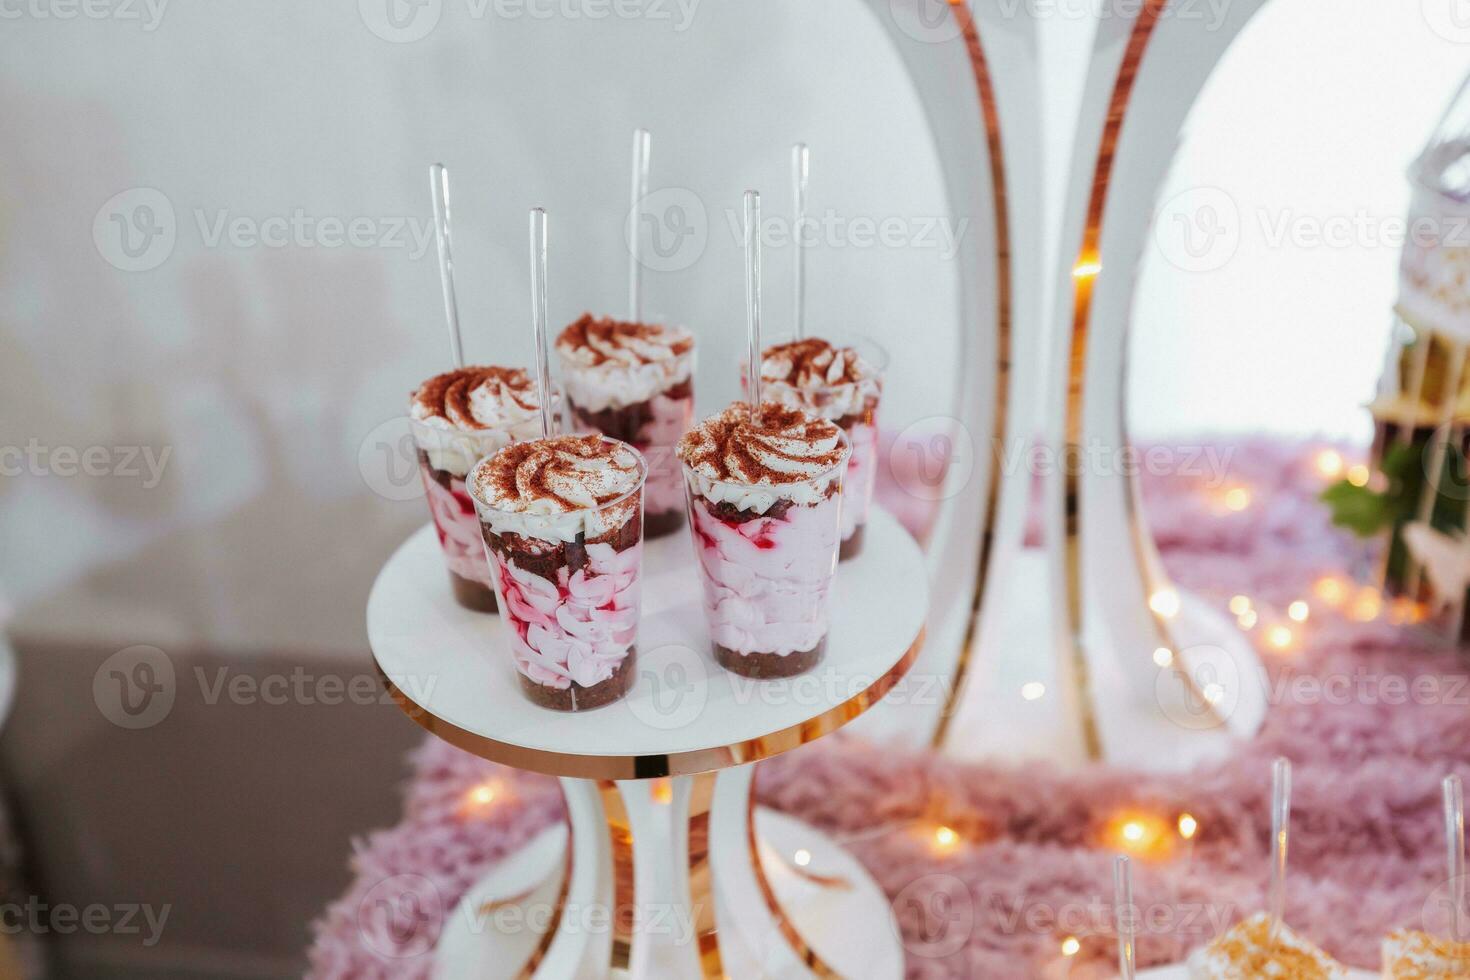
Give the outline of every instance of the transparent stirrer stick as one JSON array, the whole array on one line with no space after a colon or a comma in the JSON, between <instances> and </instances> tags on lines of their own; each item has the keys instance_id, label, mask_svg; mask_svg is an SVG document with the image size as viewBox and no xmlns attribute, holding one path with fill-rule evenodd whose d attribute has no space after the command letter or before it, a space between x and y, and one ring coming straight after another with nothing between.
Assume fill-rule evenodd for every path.
<instances>
[{"instance_id":1,"label":"transparent stirrer stick","mask_svg":"<svg viewBox=\"0 0 1470 980\"><path fill-rule=\"evenodd\" d=\"M792 150L792 176L795 213L794 272L794 303L793 334L796 339L804 338L804 321L806 286L806 262L803 231L807 210L809 175L809 149L805 143L796 143Z\"/></svg>"},{"instance_id":2,"label":"transparent stirrer stick","mask_svg":"<svg viewBox=\"0 0 1470 980\"><path fill-rule=\"evenodd\" d=\"M1287 871L1291 791L1291 762L1283 756L1274 760L1273 769L1271 816L1272 826L1272 865L1268 903L1270 919L1268 938L1268 948L1275 949L1278 932L1283 923L1286 897L1285 883Z\"/></svg>"},{"instance_id":3,"label":"transparent stirrer stick","mask_svg":"<svg viewBox=\"0 0 1470 980\"><path fill-rule=\"evenodd\" d=\"M1124 980L1136 980L1136 928L1130 858L1124 855L1117 855L1114 864L1115 917L1118 935L1118 953L1120 977Z\"/></svg>"},{"instance_id":4,"label":"transparent stirrer stick","mask_svg":"<svg viewBox=\"0 0 1470 980\"><path fill-rule=\"evenodd\" d=\"M529 216L530 244L530 260L533 326L536 349L536 380L540 413L542 437L547 439L552 433L552 411L550 391L550 374L547 332L548 315L547 308L547 215L543 208L532 208Z\"/></svg>"},{"instance_id":5,"label":"transparent stirrer stick","mask_svg":"<svg viewBox=\"0 0 1470 980\"><path fill-rule=\"evenodd\" d=\"M453 264L450 231L450 210L449 177L447 169L441 162L430 165L430 183L443 299L454 367L462 368L464 364L459 318L453 276Z\"/></svg>"},{"instance_id":6,"label":"transparent stirrer stick","mask_svg":"<svg viewBox=\"0 0 1470 980\"><path fill-rule=\"evenodd\" d=\"M643 268L641 250L641 232L640 209L647 194L651 156L651 132L641 128L633 132L631 179L631 201L630 212L633 222L629 240L630 252L629 279L629 319L634 322L642 322L642 300L641 289Z\"/></svg>"},{"instance_id":7,"label":"transparent stirrer stick","mask_svg":"<svg viewBox=\"0 0 1470 980\"><path fill-rule=\"evenodd\" d=\"M1458 944L1466 941L1465 916L1466 880L1465 829L1463 784L1459 776L1453 775L1446 778L1443 783L1444 810L1447 842L1447 860L1451 939Z\"/></svg>"},{"instance_id":8,"label":"transparent stirrer stick","mask_svg":"<svg viewBox=\"0 0 1470 980\"><path fill-rule=\"evenodd\" d=\"M761 402L761 297L762 258L759 234L760 212L760 196L757 191L747 190L744 195L744 244L746 263L746 294L748 341L748 388L752 419L756 418Z\"/></svg>"}]
</instances>

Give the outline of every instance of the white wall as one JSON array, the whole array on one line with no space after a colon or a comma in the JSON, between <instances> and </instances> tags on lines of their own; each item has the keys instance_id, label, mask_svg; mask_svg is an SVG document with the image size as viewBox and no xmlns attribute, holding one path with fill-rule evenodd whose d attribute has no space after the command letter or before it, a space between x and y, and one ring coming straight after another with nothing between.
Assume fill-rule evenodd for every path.
<instances>
[{"instance_id":1,"label":"white wall","mask_svg":"<svg viewBox=\"0 0 1470 980\"><path fill-rule=\"evenodd\" d=\"M670 19L532 19L521 5L433 0L423 40L395 44L375 34L388 0L233 0L165 6L155 30L136 20L55 19L63 3L39 0L0 22L0 447L143 446L172 452L158 486L125 477L0 477L0 595L19 608L21 631L155 643L335 650L359 645L365 592L386 552L424 518L421 500L384 500L359 474L359 448L400 411L410 388L447 361L434 257L401 247L210 245L208 234L221 216L257 225L274 216L369 220L376 233L400 218L427 220L427 163L441 159L453 169L461 307L471 359L529 363L524 213L534 204L551 211L553 319L564 322L588 307L621 312L625 294L623 233L630 131L640 124L655 132L653 187L678 187L706 208L708 244L687 269L647 276L648 308L692 325L701 339L700 403L708 410L733 397L744 319L740 246L727 221L748 185L764 189L768 215L788 209L788 145L801 138L813 147L812 211L862 219L946 217L938 168L916 98L874 17L855 0L658 3ZM953 397L957 269L936 247L863 247L839 229L809 259L811 324L870 332L903 352L888 395L888 420L900 427ZM138 190L105 209L95 245L93 221L116 194L153 187L173 210L174 247L149 271L122 272L110 212L137 218ZM772 328L789 317L789 249L767 254ZM558 0L554 9L599 10L596 0Z\"/></svg>"}]
</instances>

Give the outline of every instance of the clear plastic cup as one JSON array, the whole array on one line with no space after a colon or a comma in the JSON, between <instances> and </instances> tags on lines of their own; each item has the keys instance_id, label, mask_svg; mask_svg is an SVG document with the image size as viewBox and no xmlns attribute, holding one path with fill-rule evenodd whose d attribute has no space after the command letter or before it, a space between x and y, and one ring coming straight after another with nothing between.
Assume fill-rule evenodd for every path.
<instances>
[{"instance_id":1,"label":"clear plastic cup","mask_svg":"<svg viewBox=\"0 0 1470 980\"><path fill-rule=\"evenodd\" d=\"M840 545L843 480L847 472L849 449L843 436L843 459L821 474L796 484L756 485L707 478L683 463L693 541L703 589L704 606L716 661L727 670L753 678L790 677L811 669L823 659L829 628L829 605Z\"/></svg>"},{"instance_id":2,"label":"clear plastic cup","mask_svg":"<svg viewBox=\"0 0 1470 980\"><path fill-rule=\"evenodd\" d=\"M469 430L411 419L419 466L429 508L441 546L454 595L459 604L472 610L493 613L498 609L474 505L465 481L477 461L495 453L512 442L537 437L540 432L539 419L508 429Z\"/></svg>"},{"instance_id":3,"label":"clear plastic cup","mask_svg":"<svg viewBox=\"0 0 1470 980\"><path fill-rule=\"evenodd\" d=\"M821 338L839 348L852 348L874 370L873 391L864 393L859 382L799 388L786 382L762 381L762 400L782 404L837 423L847 436L852 448L843 488L841 561L857 556L861 551L865 528L874 493L879 457L877 416L884 377L889 361L887 351L866 337L822 333ZM777 338L776 344L787 342L790 338Z\"/></svg>"},{"instance_id":4,"label":"clear plastic cup","mask_svg":"<svg viewBox=\"0 0 1470 980\"><path fill-rule=\"evenodd\" d=\"M489 457L479 463L468 479L503 621L508 627L512 655L522 689L529 700L546 708L565 711L588 710L617 701L627 693L636 678L636 639L640 613L643 527L643 496L647 464L633 447L605 437L638 455L638 485L627 493L598 507L556 514L538 514L498 509L485 500L479 473L493 462Z\"/></svg>"},{"instance_id":5,"label":"clear plastic cup","mask_svg":"<svg viewBox=\"0 0 1470 980\"><path fill-rule=\"evenodd\" d=\"M610 405L604 390L608 387L607 365L600 365L596 373L579 364L558 348L563 385L567 393L568 423L572 431L600 434L630 444L644 455L649 469L645 489L645 534L654 539L677 531L684 521L685 499L675 445L694 420L693 372L696 354L693 348L671 359L669 374L686 379L641 400L628 403L615 398ZM590 410L588 405L601 405L597 410ZM629 367L630 376L637 370Z\"/></svg>"}]
</instances>

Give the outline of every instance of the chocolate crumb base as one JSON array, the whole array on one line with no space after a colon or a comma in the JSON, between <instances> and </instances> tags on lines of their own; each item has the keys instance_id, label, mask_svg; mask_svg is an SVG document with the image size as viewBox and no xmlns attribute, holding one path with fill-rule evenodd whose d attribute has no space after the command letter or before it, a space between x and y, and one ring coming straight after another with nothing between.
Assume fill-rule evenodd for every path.
<instances>
[{"instance_id":1,"label":"chocolate crumb base","mask_svg":"<svg viewBox=\"0 0 1470 980\"><path fill-rule=\"evenodd\" d=\"M569 576L586 567L589 561L586 549L588 543L609 543L617 553L638 544L644 535L639 521L630 519L617 529L591 542L587 542L584 535L578 535L576 541L553 543L536 538L528 538L509 532L502 534L495 533L487 522L481 521L482 537L492 553L508 562L514 562L518 568L535 574L553 583L558 584L558 570L565 565Z\"/></svg>"},{"instance_id":2,"label":"chocolate crumb base","mask_svg":"<svg viewBox=\"0 0 1470 980\"><path fill-rule=\"evenodd\" d=\"M677 532L685 523L685 516L682 508L677 508L666 512L657 514L650 513L645 515L644 526L644 537L650 539L660 537Z\"/></svg>"},{"instance_id":3,"label":"chocolate crumb base","mask_svg":"<svg viewBox=\"0 0 1470 980\"><path fill-rule=\"evenodd\" d=\"M584 711L604 706L620 700L631 688L636 677L636 646L630 646L626 656L607 679L590 687L583 687L573 683L566 689L559 689L536 683L522 674L517 673L524 694L530 701L544 708L560 711Z\"/></svg>"},{"instance_id":4,"label":"chocolate crumb base","mask_svg":"<svg viewBox=\"0 0 1470 980\"><path fill-rule=\"evenodd\" d=\"M783 678L798 675L815 667L823 658L828 643L825 636L809 650L785 655L757 652L743 654L716 643L712 644L716 659L720 666L734 673L757 679Z\"/></svg>"},{"instance_id":5,"label":"chocolate crumb base","mask_svg":"<svg viewBox=\"0 0 1470 980\"><path fill-rule=\"evenodd\" d=\"M859 524L852 535L841 542L839 553L839 561L844 561L858 556L862 550L865 533L865 525Z\"/></svg>"},{"instance_id":6,"label":"chocolate crumb base","mask_svg":"<svg viewBox=\"0 0 1470 980\"><path fill-rule=\"evenodd\" d=\"M875 424L876 413L878 402L876 398L869 398L859 412L847 414L834 420L837 425L846 432L850 432L855 427L861 425L871 426Z\"/></svg>"},{"instance_id":7,"label":"chocolate crumb base","mask_svg":"<svg viewBox=\"0 0 1470 980\"><path fill-rule=\"evenodd\" d=\"M741 509L736 504L726 501L715 502L704 498L702 503L712 516L725 523L735 525L741 524L764 517L776 520L783 519L786 513L794 504L789 498L779 498L764 512Z\"/></svg>"},{"instance_id":8,"label":"chocolate crumb base","mask_svg":"<svg viewBox=\"0 0 1470 980\"><path fill-rule=\"evenodd\" d=\"M653 419L652 398L617 408L610 407L596 412L586 411L569 400L572 416L579 427L594 430L606 436L632 444L638 443L638 433ZM686 380L652 397L661 396L674 400L684 400L692 398L692 386L690 381Z\"/></svg>"},{"instance_id":9,"label":"chocolate crumb base","mask_svg":"<svg viewBox=\"0 0 1470 980\"><path fill-rule=\"evenodd\" d=\"M495 594L492 588L479 582L465 578L450 570L449 575L455 600L462 606L473 611L495 614L499 611Z\"/></svg>"}]
</instances>

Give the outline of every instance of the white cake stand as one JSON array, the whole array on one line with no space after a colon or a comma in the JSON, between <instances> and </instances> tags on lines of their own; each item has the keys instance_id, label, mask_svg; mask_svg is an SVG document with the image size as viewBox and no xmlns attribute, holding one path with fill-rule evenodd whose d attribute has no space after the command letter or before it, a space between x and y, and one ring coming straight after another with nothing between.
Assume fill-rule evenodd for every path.
<instances>
[{"instance_id":1,"label":"white cake stand","mask_svg":"<svg viewBox=\"0 0 1470 980\"><path fill-rule=\"evenodd\" d=\"M498 618L461 609L444 586L442 560L430 526L408 539L383 568L369 598L367 626L377 665L391 693L408 715L439 738L491 761L561 777L571 825L547 830L476 885L445 923L435 961L438 977L602 977L613 971L636 977L861 975L876 978L901 976L904 958L890 907L877 885L835 842L790 817L752 809L752 763L821 737L857 717L902 681L920 650L928 601L924 559L918 545L888 514L874 510L862 556L839 566L826 659L809 674L783 681L750 681L725 672L712 661L688 532L646 543L636 686L624 700L594 711L569 715L534 706L522 696Z\"/></svg>"}]
</instances>

